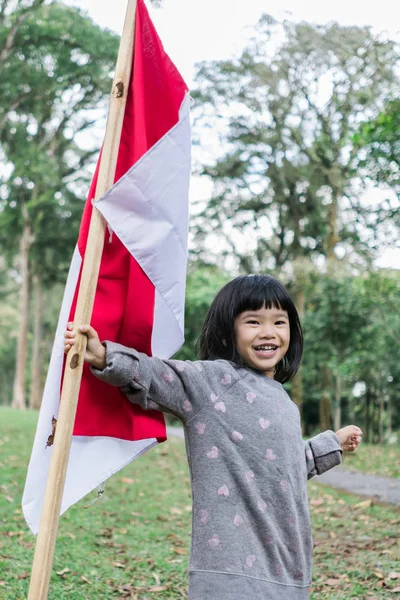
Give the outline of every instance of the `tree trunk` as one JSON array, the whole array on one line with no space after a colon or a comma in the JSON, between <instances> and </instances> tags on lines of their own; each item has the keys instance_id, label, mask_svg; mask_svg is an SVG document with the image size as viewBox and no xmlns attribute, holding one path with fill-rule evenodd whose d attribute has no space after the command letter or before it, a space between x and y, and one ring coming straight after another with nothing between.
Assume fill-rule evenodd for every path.
<instances>
[{"instance_id":1,"label":"tree trunk","mask_svg":"<svg viewBox=\"0 0 400 600\"><path fill-rule=\"evenodd\" d=\"M324 366L322 369L322 389L320 401L320 426L321 432L332 428L332 370L328 367Z\"/></svg>"},{"instance_id":2,"label":"tree trunk","mask_svg":"<svg viewBox=\"0 0 400 600\"><path fill-rule=\"evenodd\" d=\"M386 435L385 437L387 442L390 442L390 440L392 433L392 408L391 397L389 393L387 396L387 426Z\"/></svg>"},{"instance_id":3,"label":"tree trunk","mask_svg":"<svg viewBox=\"0 0 400 600\"><path fill-rule=\"evenodd\" d=\"M25 389L28 333L29 301L28 295L29 293L29 272L28 257L31 240L31 230L27 218L26 212L24 215L24 227L22 237L20 243L20 271L21 279L20 302L20 319L17 346L16 366L13 389L12 408L25 409Z\"/></svg>"},{"instance_id":4,"label":"tree trunk","mask_svg":"<svg viewBox=\"0 0 400 600\"><path fill-rule=\"evenodd\" d=\"M336 377L336 389L335 400L334 423L334 430L336 431L340 429L341 427L341 379L339 374L337 374Z\"/></svg>"},{"instance_id":5,"label":"tree trunk","mask_svg":"<svg viewBox=\"0 0 400 600\"><path fill-rule=\"evenodd\" d=\"M300 414L302 414L303 394L302 373L300 369L294 379L292 384L291 395L293 400L299 408ZM305 309L305 299L304 286L302 278L297 281L297 285L295 299L295 303L301 320L304 315Z\"/></svg>"},{"instance_id":6,"label":"tree trunk","mask_svg":"<svg viewBox=\"0 0 400 600\"><path fill-rule=\"evenodd\" d=\"M383 445L384 437L384 395L381 390L379 394L379 413L378 434L378 443Z\"/></svg>"},{"instance_id":7,"label":"tree trunk","mask_svg":"<svg viewBox=\"0 0 400 600\"><path fill-rule=\"evenodd\" d=\"M339 240L337 233L337 221L338 191L331 185L332 197L331 202L328 208L328 214L327 233L325 241L327 268L327 277L329 278L334 274L336 262L335 247ZM322 366L322 389L320 403L320 424L321 430L331 429L332 425L332 409L333 375L332 370L327 366Z\"/></svg>"},{"instance_id":8,"label":"tree trunk","mask_svg":"<svg viewBox=\"0 0 400 600\"><path fill-rule=\"evenodd\" d=\"M32 361L31 366L31 386L29 404L29 409L39 409L41 404L42 394L41 361L42 323L43 305L43 293L40 279L38 275L34 275L33 279L34 301L34 312L33 335Z\"/></svg>"},{"instance_id":9,"label":"tree trunk","mask_svg":"<svg viewBox=\"0 0 400 600\"><path fill-rule=\"evenodd\" d=\"M367 384L366 394L365 415L365 440L368 444L371 440L371 391L369 385Z\"/></svg>"}]
</instances>

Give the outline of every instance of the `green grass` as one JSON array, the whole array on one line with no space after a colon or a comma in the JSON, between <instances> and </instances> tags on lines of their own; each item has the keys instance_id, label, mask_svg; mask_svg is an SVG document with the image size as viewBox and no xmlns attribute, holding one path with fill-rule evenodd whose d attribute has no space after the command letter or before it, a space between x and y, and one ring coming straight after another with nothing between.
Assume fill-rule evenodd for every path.
<instances>
[{"instance_id":1,"label":"green grass","mask_svg":"<svg viewBox=\"0 0 400 600\"><path fill-rule=\"evenodd\" d=\"M344 458L344 467L372 474L395 478L400 478L400 445L386 446L378 446L370 444L366 444L362 443L359 448L355 453L347 453Z\"/></svg>"},{"instance_id":2,"label":"green grass","mask_svg":"<svg viewBox=\"0 0 400 600\"><path fill-rule=\"evenodd\" d=\"M54 600L101 600L129 598L139 600L167 599L175 600L187 597L186 575L190 537L191 502L189 479L182 440L172 439L148 453L130 465L108 483L105 496L85 511L86 500L73 507L61 518L49 599ZM374 598L381 600L394 597L392 590L400 581L390 577L400 559L400 552L397 540L400 522L400 511L371 504L362 499L326 489L310 483L310 499L315 542L314 581L311 600L340 600ZM35 539L28 531L21 513L20 502L35 429L36 415L0 408L0 600L26 600Z\"/></svg>"}]
</instances>

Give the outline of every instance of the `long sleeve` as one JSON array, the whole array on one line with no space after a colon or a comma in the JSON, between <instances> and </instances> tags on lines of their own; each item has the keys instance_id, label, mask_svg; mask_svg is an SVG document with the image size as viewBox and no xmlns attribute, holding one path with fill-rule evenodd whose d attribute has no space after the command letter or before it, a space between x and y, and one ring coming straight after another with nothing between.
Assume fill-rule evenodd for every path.
<instances>
[{"instance_id":1,"label":"long sleeve","mask_svg":"<svg viewBox=\"0 0 400 600\"><path fill-rule=\"evenodd\" d=\"M307 468L308 479L310 479L316 475L320 475L326 471L341 463L342 450L338 439L336 435L333 431L328 430L304 442L305 457Z\"/></svg>"},{"instance_id":2,"label":"long sleeve","mask_svg":"<svg viewBox=\"0 0 400 600\"><path fill-rule=\"evenodd\" d=\"M205 363L197 362L170 360L164 360L154 357L150 357L133 349L111 342L104 342L106 349L106 367L102 370L91 368L93 374L100 379L114 386L119 387L132 403L140 405L143 409L148 410L154 409L174 414L183 421L188 421L203 408L212 393L211 384L206 373Z\"/></svg>"}]
</instances>

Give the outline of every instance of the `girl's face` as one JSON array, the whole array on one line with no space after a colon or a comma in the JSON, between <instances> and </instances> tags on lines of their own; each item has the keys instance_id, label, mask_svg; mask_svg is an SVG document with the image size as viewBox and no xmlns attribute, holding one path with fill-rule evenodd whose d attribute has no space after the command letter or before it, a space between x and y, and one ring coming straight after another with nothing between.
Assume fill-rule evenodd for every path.
<instances>
[{"instance_id":1,"label":"girl's face","mask_svg":"<svg viewBox=\"0 0 400 600\"><path fill-rule=\"evenodd\" d=\"M258 370L270 378L274 378L275 367L282 359L288 351L290 340L290 326L287 312L281 309L273 308L268 309L264 307L255 311L246 311L238 315L234 322L234 326L237 350L247 365Z\"/></svg>"}]
</instances>

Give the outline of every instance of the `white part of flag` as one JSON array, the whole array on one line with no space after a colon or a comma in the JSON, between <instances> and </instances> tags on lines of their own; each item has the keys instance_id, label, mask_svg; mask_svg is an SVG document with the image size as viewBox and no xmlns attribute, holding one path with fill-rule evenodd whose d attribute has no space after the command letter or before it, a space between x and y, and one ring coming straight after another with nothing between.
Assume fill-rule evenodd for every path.
<instances>
[{"instance_id":1,"label":"white part of flag","mask_svg":"<svg viewBox=\"0 0 400 600\"><path fill-rule=\"evenodd\" d=\"M165 135L101 198L93 204L102 213L108 224L139 264L153 284L156 290L154 322L152 338L153 355L163 358L169 357L182 345L184 338L184 305L187 261L188 215L188 198L191 162L190 110L190 97L187 92L180 108L178 123Z\"/></svg>"}]
</instances>

